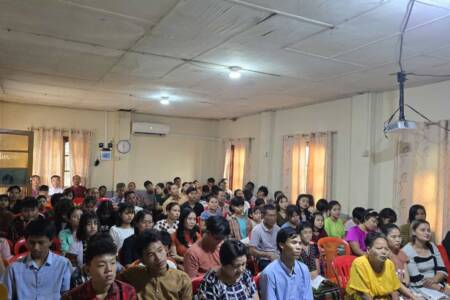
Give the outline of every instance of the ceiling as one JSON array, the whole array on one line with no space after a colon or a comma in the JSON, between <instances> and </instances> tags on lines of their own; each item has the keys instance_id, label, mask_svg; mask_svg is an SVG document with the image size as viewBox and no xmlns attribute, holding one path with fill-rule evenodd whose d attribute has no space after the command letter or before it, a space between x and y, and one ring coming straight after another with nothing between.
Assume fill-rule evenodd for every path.
<instances>
[{"instance_id":1,"label":"ceiling","mask_svg":"<svg viewBox=\"0 0 450 300\"><path fill-rule=\"evenodd\" d=\"M105 110L131 109L139 112L175 116L216 119L237 117L262 111L298 106L335 99L363 92L390 90L396 87L395 77L390 74L398 71L397 61L400 28L408 0L167 0L45 0L36 1L14 0L0 0L0 100L6 101ZM405 38L404 51L404 67L406 71L427 74L450 74L450 0L424 0L415 2ZM406 86L417 85L448 79L443 77L410 77ZM228 79L229 66L239 66L243 69L241 80ZM172 101L167 107L158 103L163 95Z\"/></svg>"}]
</instances>

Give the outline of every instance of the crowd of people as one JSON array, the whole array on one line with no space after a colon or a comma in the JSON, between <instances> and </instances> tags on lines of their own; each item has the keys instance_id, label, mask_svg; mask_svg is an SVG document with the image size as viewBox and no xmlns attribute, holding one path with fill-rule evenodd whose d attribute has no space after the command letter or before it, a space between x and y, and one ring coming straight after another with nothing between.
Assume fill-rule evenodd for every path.
<instances>
[{"instance_id":1,"label":"crowd of people","mask_svg":"<svg viewBox=\"0 0 450 300\"><path fill-rule=\"evenodd\" d=\"M355 299L424 299L421 291L429 289L450 297L450 289L447 285L447 270L426 217L425 207L416 204L411 207L407 224L396 226L397 214L389 207L380 211L359 207L354 208L350 218L342 215L339 201L322 199L315 200L311 194L301 194L295 199L289 199L281 190L269 195L269 188L248 182L242 189L230 190L226 178L217 182L210 177L204 185L198 181L184 182L177 176L171 182L154 184L145 180L143 192L137 191L135 182L117 183L114 193L108 193L106 186L87 188L82 185L80 176L75 175L69 188L62 188L60 176L52 176L50 186L41 185L39 176L35 175L31 179L32 187L29 195L25 195L19 186L10 186L6 194L0 194L0 277L8 292L8 299L191 299L195 296L199 299L221 299L240 300L253 299L274 300L297 299L312 300L318 287L313 284L320 277L326 281L319 240L326 237L335 237L347 242L355 259L352 264L345 296ZM23 246L23 252L17 255L13 250L18 244Z\"/></svg>"}]
</instances>

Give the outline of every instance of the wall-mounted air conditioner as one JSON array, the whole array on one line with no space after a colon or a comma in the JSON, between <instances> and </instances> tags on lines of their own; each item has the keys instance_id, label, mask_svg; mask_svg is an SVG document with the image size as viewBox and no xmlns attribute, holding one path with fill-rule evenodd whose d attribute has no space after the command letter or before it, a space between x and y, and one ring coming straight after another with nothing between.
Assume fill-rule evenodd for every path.
<instances>
[{"instance_id":1,"label":"wall-mounted air conditioner","mask_svg":"<svg viewBox=\"0 0 450 300\"><path fill-rule=\"evenodd\" d=\"M142 122L133 122L132 125L132 129L131 127L132 134L139 135L159 135L163 136L168 134L170 130L170 126L165 124L150 123Z\"/></svg>"}]
</instances>

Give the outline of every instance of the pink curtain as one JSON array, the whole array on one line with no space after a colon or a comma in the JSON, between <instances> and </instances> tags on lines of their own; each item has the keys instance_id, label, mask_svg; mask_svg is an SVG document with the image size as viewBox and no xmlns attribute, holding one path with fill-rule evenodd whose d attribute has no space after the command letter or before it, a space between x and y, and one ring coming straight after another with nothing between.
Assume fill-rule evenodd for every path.
<instances>
[{"instance_id":1,"label":"pink curtain","mask_svg":"<svg viewBox=\"0 0 450 300\"><path fill-rule=\"evenodd\" d=\"M64 154L63 149L64 145L63 138L63 131L59 129L54 129L37 128L33 129L34 134L33 159L33 174L40 175L42 184L50 185L50 179L52 175L56 175L63 176L63 162Z\"/></svg>"},{"instance_id":2,"label":"pink curtain","mask_svg":"<svg viewBox=\"0 0 450 300\"><path fill-rule=\"evenodd\" d=\"M85 186L89 186L90 182L89 172L90 162L90 148L91 142L92 132L83 130L69 130L69 145L71 157L71 172L72 176L77 175L81 176L82 184Z\"/></svg>"},{"instance_id":3,"label":"pink curtain","mask_svg":"<svg viewBox=\"0 0 450 300\"><path fill-rule=\"evenodd\" d=\"M325 133L314 133L310 134L307 176L307 184L306 189L307 193L312 194L317 199L323 198L327 199L331 199L331 170L332 148L332 132L327 132Z\"/></svg>"}]
</instances>

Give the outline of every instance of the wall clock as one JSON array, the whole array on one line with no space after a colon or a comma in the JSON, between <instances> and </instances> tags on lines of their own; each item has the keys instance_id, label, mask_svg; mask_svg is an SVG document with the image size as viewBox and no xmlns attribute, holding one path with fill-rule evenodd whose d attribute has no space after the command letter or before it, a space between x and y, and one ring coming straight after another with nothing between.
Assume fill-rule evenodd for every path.
<instances>
[{"instance_id":1,"label":"wall clock","mask_svg":"<svg viewBox=\"0 0 450 300\"><path fill-rule=\"evenodd\" d=\"M117 144L117 149L119 153L124 154L128 153L131 149L131 142L130 144L129 140L119 140Z\"/></svg>"}]
</instances>

